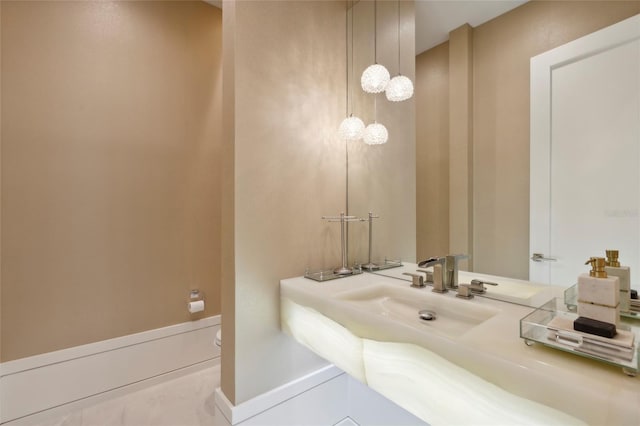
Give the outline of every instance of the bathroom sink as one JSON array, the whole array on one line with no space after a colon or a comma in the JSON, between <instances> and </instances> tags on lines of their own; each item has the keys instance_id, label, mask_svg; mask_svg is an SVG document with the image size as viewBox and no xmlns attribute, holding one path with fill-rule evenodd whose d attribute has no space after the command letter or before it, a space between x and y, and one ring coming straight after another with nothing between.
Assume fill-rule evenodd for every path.
<instances>
[{"instance_id":1,"label":"bathroom sink","mask_svg":"<svg viewBox=\"0 0 640 426\"><path fill-rule=\"evenodd\" d=\"M391 285L380 284L354 290L346 291L336 295L336 299L344 301L370 314L401 322L406 325L416 329L433 332L451 337L457 337L467 332L497 314L500 311L484 306L480 306L472 301L458 299L449 294L445 295L433 293L429 287L421 289ZM427 311L435 314L435 319L427 320L420 318L419 311Z\"/></svg>"},{"instance_id":2,"label":"bathroom sink","mask_svg":"<svg viewBox=\"0 0 640 426\"><path fill-rule=\"evenodd\" d=\"M639 400L639 378L632 379L624 375L619 369L536 344L532 347L525 345L519 335L519 321L533 311L525 302L536 303L552 287L499 277L460 271L459 280L464 283L476 278L498 283L498 287L489 287L484 297L477 296L471 300L458 299L453 291L443 294L433 293L431 285L421 289L411 288L402 272L416 271L417 264L406 264L394 277L375 274L363 274L322 283L300 277L282 280L280 285L282 330L300 343L329 360L373 388L386 392L396 388L396 396L386 395L401 405L413 404L420 409L426 406L422 381L417 389L406 387L415 385L420 366L434 367L432 360L419 356L410 360L402 354L409 346L418 351L426 350L514 395L569 414L592 424L636 424L640 415ZM436 367L430 374L446 377L445 384L468 383L466 379L456 379ZM422 321L417 314L424 309L435 311L437 318L433 321ZM385 356L382 346L404 349ZM453 388L445 390L438 385L436 395L442 395L446 392L461 393ZM507 303L498 299L506 294L518 303ZM522 414L520 407L516 402L516 412ZM373 361L382 367L377 371ZM399 380L391 385L388 379ZM563 297L561 289L555 296ZM452 407L465 406L463 402ZM566 424L556 420L554 424Z\"/></svg>"}]
</instances>

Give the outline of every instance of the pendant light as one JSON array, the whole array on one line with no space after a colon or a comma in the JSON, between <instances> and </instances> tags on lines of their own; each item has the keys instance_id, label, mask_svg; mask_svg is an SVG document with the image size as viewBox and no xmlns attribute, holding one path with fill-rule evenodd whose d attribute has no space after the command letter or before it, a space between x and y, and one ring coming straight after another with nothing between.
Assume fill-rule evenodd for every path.
<instances>
[{"instance_id":1,"label":"pendant light","mask_svg":"<svg viewBox=\"0 0 640 426\"><path fill-rule=\"evenodd\" d=\"M397 5L398 29L397 33L398 45L398 75L391 79L387 85L385 90L386 98L390 101L397 102L406 100L412 97L414 90L412 81L407 77L402 75L400 71L400 48L401 44L400 39L400 0L398 0Z\"/></svg>"},{"instance_id":2,"label":"pendant light","mask_svg":"<svg viewBox=\"0 0 640 426\"><path fill-rule=\"evenodd\" d=\"M368 125L365 129L363 139L366 144L371 145L378 145L386 143L388 139L388 131L384 125L376 121L377 117L377 96L374 100L374 123Z\"/></svg>"},{"instance_id":3,"label":"pendant light","mask_svg":"<svg viewBox=\"0 0 640 426\"><path fill-rule=\"evenodd\" d=\"M362 139L365 128L364 122L356 116L353 116L353 99L352 86L349 82L349 1L346 1L347 8L346 13L346 72L347 94L347 117L342 122L339 127L339 137L348 141L354 141ZM352 4L351 17L351 50L352 58L351 62L353 71L353 14L354 12Z\"/></svg>"},{"instance_id":4,"label":"pendant light","mask_svg":"<svg viewBox=\"0 0 640 426\"><path fill-rule=\"evenodd\" d=\"M341 138L350 141L356 141L362 138L365 127L363 121L359 118L351 115L343 120L339 128L339 134Z\"/></svg>"},{"instance_id":5,"label":"pendant light","mask_svg":"<svg viewBox=\"0 0 640 426\"><path fill-rule=\"evenodd\" d=\"M377 63L377 0L374 0L374 64L365 69L361 77L361 86L364 91L368 93L380 93L384 91L390 79L390 75L388 71L384 66Z\"/></svg>"}]
</instances>

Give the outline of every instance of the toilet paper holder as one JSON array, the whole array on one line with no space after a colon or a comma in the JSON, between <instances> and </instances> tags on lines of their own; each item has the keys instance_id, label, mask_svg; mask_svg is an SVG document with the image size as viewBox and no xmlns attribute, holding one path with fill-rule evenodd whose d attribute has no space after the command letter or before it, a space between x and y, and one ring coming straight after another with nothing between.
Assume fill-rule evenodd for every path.
<instances>
[{"instance_id":1,"label":"toilet paper holder","mask_svg":"<svg viewBox=\"0 0 640 426\"><path fill-rule=\"evenodd\" d=\"M198 289L190 290L189 296L189 300L187 304L187 308L190 314L193 314L204 311L204 297L202 293Z\"/></svg>"}]
</instances>

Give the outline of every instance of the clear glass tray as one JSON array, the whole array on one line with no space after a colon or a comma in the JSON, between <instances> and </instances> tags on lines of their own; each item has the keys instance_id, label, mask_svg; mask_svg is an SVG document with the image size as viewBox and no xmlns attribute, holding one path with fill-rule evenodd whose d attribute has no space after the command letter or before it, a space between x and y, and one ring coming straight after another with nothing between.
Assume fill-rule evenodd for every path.
<instances>
[{"instance_id":1,"label":"clear glass tray","mask_svg":"<svg viewBox=\"0 0 640 426\"><path fill-rule=\"evenodd\" d=\"M564 300L567 307L570 311L575 312L577 311L577 302L578 298L577 291L577 284L566 289L564 293ZM622 317L634 319L640 319L640 312L633 310L635 308L631 307L630 310L620 310L620 316ZM628 292L621 292L621 296L628 297Z\"/></svg>"},{"instance_id":2,"label":"clear glass tray","mask_svg":"<svg viewBox=\"0 0 640 426\"><path fill-rule=\"evenodd\" d=\"M404 266L400 260L392 260L385 258L383 262L377 262L370 264L364 264L360 265L362 270L371 272L384 270Z\"/></svg>"},{"instance_id":3,"label":"clear glass tray","mask_svg":"<svg viewBox=\"0 0 640 426\"><path fill-rule=\"evenodd\" d=\"M557 323L566 323L572 327L573 321L578 317L577 313L569 311L562 299L557 298L551 300L520 320L520 336L528 346L537 343L560 350L622 368L625 373L631 376L636 376L640 370L638 360L640 352L638 338L640 334L640 327L627 323L618 326L618 335L613 339L608 339L564 328L557 327ZM633 342L629 347L625 341L625 337L631 337Z\"/></svg>"},{"instance_id":4,"label":"clear glass tray","mask_svg":"<svg viewBox=\"0 0 640 426\"><path fill-rule=\"evenodd\" d=\"M354 266L351 273L347 274L337 274L332 270L311 271L307 269L305 272L304 277L315 281L322 282L336 279L349 277L354 275L363 274L362 268Z\"/></svg>"},{"instance_id":5,"label":"clear glass tray","mask_svg":"<svg viewBox=\"0 0 640 426\"><path fill-rule=\"evenodd\" d=\"M313 271L307 268L305 272L304 277L315 281L322 282L351 276L361 274L365 271L377 271L399 267L404 266L400 260L390 260L385 258L383 262L375 264L375 268L366 268L365 265L361 265L356 262L352 268L351 267L352 272L348 274L337 274L332 270L327 270Z\"/></svg>"}]
</instances>

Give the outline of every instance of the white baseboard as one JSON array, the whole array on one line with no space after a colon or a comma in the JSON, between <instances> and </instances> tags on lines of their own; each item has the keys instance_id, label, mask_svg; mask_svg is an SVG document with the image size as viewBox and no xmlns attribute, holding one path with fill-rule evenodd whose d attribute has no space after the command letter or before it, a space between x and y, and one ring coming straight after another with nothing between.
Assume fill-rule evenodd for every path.
<instances>
[{"instance_id":1,"label":"white baseboard","mask_svg":"<svg viewBox=\"0 0 640 426\"><path fill-rule=\"evenodd\" d=\"M334 424L346 417L346 386L346 376L344 372L333 365L329 365L291 382L237 405L233 405L219 388L216 391L215 399L217 407L231 425L246 424L253 424L257 420L261 425L272 424L282 426L286 424L297 425L301 420L277 418L274 424L267 420L272 418L274 413L268 413L278 407L287 407L289 414L305 400L304 394L314 389L318 399L309 403L301 412L305 415L303 423L319 415L332 417L328 411L334 410L339 413L333 422L327 422L323 424ZM337 383L339 387L338 392L334 389ZM324 413L313 414L319 410ZM340 409L343 403L345 409ZM286 421L291 420L292 424Z\"/></svg>"},{"instance_id":2,"label":"white baseboard","mask_svg":"<svg viewBox=\"0 0 640 426\"><path fill-rule=\"evenodd\" d=\"M324 425L347 426L367 425L424 426L424 422L336 367L331 365L235 406L229 402L219 387L216 391L215 404L231 426L294 426L302 424L311 425Z\"/></svg>"},{"instance_id":3,"label":"white baseboard","mask_svg":"<svg viewBox=\"0 0 640 426\"><path fill-rule=\"evenodd\" d=\"M220 325L220 315L203 319L53 352L8 362L0 364L0 424L107 392L192 366L197 368L220 356L220 350L214 343L215 335Z\"/></svg>"}]
</instances>

